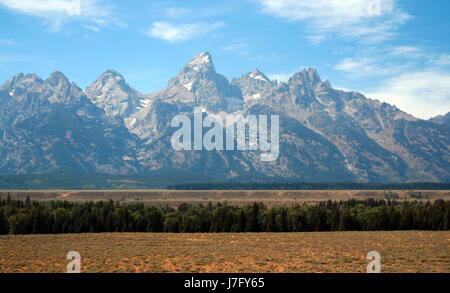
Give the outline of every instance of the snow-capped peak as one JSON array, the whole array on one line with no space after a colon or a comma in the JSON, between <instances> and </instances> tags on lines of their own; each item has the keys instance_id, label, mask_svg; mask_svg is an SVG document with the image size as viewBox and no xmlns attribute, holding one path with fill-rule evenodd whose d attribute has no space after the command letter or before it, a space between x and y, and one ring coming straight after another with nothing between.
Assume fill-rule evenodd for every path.
<instances>
[{"instance_id":1,"label":"snow-capped peak","mask_svg":"<svg viewBox=\"0 0 450 293\"><path fill-rule=\"evenodd\" d=\"M264 81L269 82L269 79L261 72L257 69L254 69L253 71L249 73L249 77L253 79L260 80Z\"/></svg>"},{"instance_id":2,"label":"snow-capped peak","mask_svg":"<svg viewBox=\"0 0 450 293\"><path fill-rule=\"evenodd\" d=\"M134 113L142 108L142 100L145 98L140 93L130 87L126 82L123 76L115 70L107 70L94 82L85 90L86 96L98 107L104 110L108 116L116 116L127 117Z\"/></svg>"},{"instance_id":3,"label":"snow-capped peak","mask_svg":"<svg viewBox=\"0 0 450 293\"><path fill-rule=\"evenodd\" d=\"M188 64L188 65L193 66L198 65L202 65L212 63L212 59L210 53L208 52L203 52L193 58Z\"/></svg>"}]
</instances>

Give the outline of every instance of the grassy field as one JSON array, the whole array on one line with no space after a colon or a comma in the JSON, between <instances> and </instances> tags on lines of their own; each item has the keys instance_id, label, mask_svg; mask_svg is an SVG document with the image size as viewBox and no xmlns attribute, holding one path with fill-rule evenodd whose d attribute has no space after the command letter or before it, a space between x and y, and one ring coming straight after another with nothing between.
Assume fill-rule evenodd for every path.
<instances>
[{"instance_id":1,"label":"grassy field","mask_svg":"<svg viewBox=\"0 0 450 293\"><path fill-rule=\"evenodd\" d=\"M362 191L354 190L308 190L294 191L290 190L282 191L239 190L235 191L231 190L221 191L192 191L170 190L134 190L110 191L106 190L102 191L72 191L68 190L42 191L5 191L0 191L0 198L5 198L9 195L14 198L23 200L29 197L33 200L44 201L56 200L77 202L111 200L125 202L141 202L147 204L177 206L184 202L196 204L206 204L210 202L214 203L227 201L230 205L243 205L250 204L254 202L262 202L267 206L301 204L305 203L312 204L322 201L331 200L363 199L370 198L385 199L387 195L386 191L380 190L366 190ZM398 195L400 200L428 200L443 199L450 200L450 190L436 191L437 190L422 191L402 191L391 191Z\"/></svg>"},{"instance_id":2,"label":"grassy field","mask_svg":"<svg viewBox=\"0 0 450 293\"><path fill-rule=\"evenodd\" d=\"M81 272L224 272L228 273L239 272L358 272L365 273L368 262L365 257L369 251L376 250L381 254L381 270L386 273L405 272L450 273L450 232L394 231L396 232L348 232L235 234L171 234L125 233L46 235L10 235L0 236L0 272L65 272L67 263L66 254L73 249L81 254Z\"/></svg>"}]
</instances>

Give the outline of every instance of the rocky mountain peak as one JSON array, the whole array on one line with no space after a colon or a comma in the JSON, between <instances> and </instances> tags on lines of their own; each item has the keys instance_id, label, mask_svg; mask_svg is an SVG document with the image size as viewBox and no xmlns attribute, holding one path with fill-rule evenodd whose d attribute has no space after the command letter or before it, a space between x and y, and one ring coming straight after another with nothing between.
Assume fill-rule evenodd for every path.
<instances>
[{"instance_id":1,"label":"rocky mountain peak","mask_svg":"<svg viewBox=\"0 0 450 293\"><path fill-rule=\"evenodd\" d=\"M79 172L132 174L157 172L208 176L213 175L217 178L288 180L360 181L364 182L439 181L448 182L450 177L449 147L450 127L434 124L449 116L437 117L433 123L416 119L387 104L365 98L361 93L334 90L326 81L322 82L315 68L300 71L286 83L270 81L261 71L255 69L230 83L224 76L216 73L210 53L203 52L187 63L176 77L171 80L167 88L147 96L142 95L130 87L119 73L113 70L106 71L83 92L60 72L55 72L44 82L36 75L17 74L0 88L0 133L4 139L0 141L0 173L7 174L48 172L71 170ZM170 137L174 130L169 126L174 114L192 114L192 106L201 106L210 114L238 113L243 115L272 113L280 115L280 159L270 164L260 162L258 152L175 152L170 145Z\"/></svg>"},{"instance_id":2,"label":"rocky mountain peak","mask_svg":"<svg viewBox=\"0 0 450 293\"><path fill-rule=\"evenodd\" d=\"M42 87L43 95L50 103L73 104L77 104L81 101L83 94L82 90L73 82L71 84L69 80L62 72L55 71L46 79Z\"/></svg>"},{"instance_id":3,"label":"rocky mountain peak","mask_svg":"<svg viewBox=\"0 0 450 293\"><path fill-rule=\"evenodd\" d=\"M8 86L13 86L20 83L25 79L25 75L23 73L19 73L15 75L7 81L6 82L3 86L3 87Z\"/></svg>"},{"instance_id":4,"label":"rocky mountain peak","mask_svg":"<svg viewBox=\"0 0 450 293\"><path fill-rule=\"evenodd\" d=\"M35 74L27 74L19 73L14 76L7 81L3 86L4 87L14 88L15 87L27 87L32 85L36 83L40 83L39 84L43 82L41 78Z\"/></svg>"},{"instance_id":5,"label":"rocky mountain peak","mask_svg":"<svg viewBox=\"0 0 450 293\"><path fill-rule=\"evenodd\" d=\"M202 52L189 61L180 71L176 78L171 80L169 83L169 87L176 85L181 85L189 91L193 91L194 87L199 80L206 80L213 81L217 79L217 74L215 70L211 55L207 52Z\"/></svg>"},{"instance_id":6,"label":"rocky mountain peak","mask_svg":"<svg viewBox=\"0 0 450 293\"><path fill-rule=\"evenodd\" d=\"M301 71L295 74L289 79L289 83L298 83L298 82L309 85L314 86L322 82L322 81L318 73L316 68L307 68L309 69L304 69Z\"/></svg>"},{"instance_id":7,"label":"rocky mountain peak","mask_svg":"<svg viewBox=\"0 0 450 293\"><path fill-rule=\"evenodd\" d=\"M86 90L90 95L98 96L105 93L117 90L123 91L129 93L135 92L129 85L125 80L125 79L121 74L114 70L107 70L98 77ZM112 98L112 96L109 97Z\"/></svg>"},{"instance_id":8,"label":"rocky mountain peak","mask_svg":"<svg viewBox=\"0 0 450 293\"><path fill-rule=\"evenodd\" d=\"M188 103L205 107L208 111L216 112L224 110L234 111L242 108L243 99L240 90L235 86L230 84L227 78L220 74L216 73L211 55L207 52L202 52L189 61L180 71L178 75L170 80L167 87L164 91L166 96L170 99L165 101Z\"/></svg>"},{"instance_id":9,"label":"rocky mountain peak","mask_svg":"<svg viewBox=\"0 0 450 293\"><path fill-rule=\"evenodd\" d=\"M443 115L439 115L435 117L429 119L428 121L432 122L433 123L444 125L450 126L450 112L446 113L448 114Z\"/></svg>"},{"instance_id":10,"label":"rocky mountain peak","mask_svg":"<svg viewBox=\"0 0 450 293\"><path fill-rule=\"evenodd\" d=\"M216 74L215 68L213 63L212 58L209 52L202 52L190 60L180 71L179 76L182 76L186 74L189 74L197 76L198 75L203 75L206 77Z\"/></svg>"},{"instance_id":11,"label":"rocky mountain peak","mask_svg":"<svg viewBox=\"0 0 450 293\"><path fill-rule=\"evenodd\" d=\"M120 73L113 69L109 69L107 70L102 74L104 75L108 75L113 76L116 77L114 76L119 76L123 78L123 77Z\"/></svg>"},{"instance_id":12,"label":"rocky mountain peak","mask_svg":"<svg viewBox=\"0 0 450 293\"><path fill-rule=\"evenodd\" d=\"M104 73L100 75L96 81L99 86L104 86L109 83L113 83L120 84L123 86L128 86L128 84L126 84L124 77L119 73L116 71L111 69L104 72Z\"/></svg>"},{"instance_id":13,"label":"rocky mountain peak","mask_svg":"<svg viewBox=\"0 0 450 293\"><path fill-rule=\"evenodd\" d=\"M143 96L138 92L130 87L121 74L114 70L107 70L96 79L85 91L86 96L98 107L103 109L108 116L119 116L123 118L128 116L140 109Z\"/></svg>"},{"instance_id":14,"label":"rocky mountain peak","mask_svg":"<svg viewBox=\"0 0 450 293\"><path fill-rule=\"evenodd\" d=\"M262 81L265 82L270 82L270 80L260 71L256 68L254 70L250 72L245 75L246 76L249 78Z\"/></svg>"},{"instance_id":15,"label":"rocky mountain peak","mask_svg":"<svg viewBox=\"0 0 450 293\"><path fill-rule=\"evenodd\" d=\"M264 96L264 94L268 92L272 88L273 84L262 72L255 68L254 70L244 75L240 78L233 79L232 84L240 88L243 96L246 101L253 100L257 100Z\"/></svg>"},{"instance_id":16,"label":"rocky mountain peak","mask_svg":"<svg viewBox=\"0 0 450 293\"><path fill-rule=\"evenodd\" d=\"M212 57L210 53L205 51L199 54L190 60L186 66L190 66L193 67L197 66L206 67L213 66Z\"/></svg>"},{"instance_id":17,"label":"rocky mountain peak","mask_svg":"<svg viewBox=\"0 0 450 293\"><path fill-rule=\"evenodd\" d=\"M63 88L67 88L70 87L70 83L68 79L62 72L56 71L55 71L45 80L46 81L44 82L53 87Z\"/></svg>"},{"instance_id":18,"label":"rocky mountain peak","mask_svg":"<svg viewBox=\"0 0 450 293\"><path fill-rule=\"evenodd\" d=\"M27 74L19 73L14 76L4 83L4 84L0 86L0 100L7 101L11 98L15 100L26 100L27 93L32 92L36 93L41 91L43 81L40 77L35 74Z\"/></svg>"}]
</instances>

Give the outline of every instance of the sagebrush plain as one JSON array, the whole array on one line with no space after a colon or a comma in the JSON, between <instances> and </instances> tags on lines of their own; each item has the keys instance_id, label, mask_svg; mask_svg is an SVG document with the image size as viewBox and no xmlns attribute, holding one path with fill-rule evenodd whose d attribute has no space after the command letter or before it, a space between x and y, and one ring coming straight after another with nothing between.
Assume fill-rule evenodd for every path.
<instances>
[{"instance_id":1,"label":"sagebrush plain","mask_svg":"<svg viewBox=\"0 0 450 293\"><path fill-rule=\"evenodd\" d=\"M366 258L368 252L374 250L381 254L381 271L387 273L450 273L450 232L416 231L392 231L388 232L326 232L294 233L210 233L206 234L134 233L69 234L51 235L0 235L0 272L15 273L64 273L69 262L66 258L68 252L74 250L81 254L81 272L96 273L100 272L155 273L169 272L180 273L312 273L320 272L339 273L365 273L368 262Z\"/></svg>"}]
</instances>

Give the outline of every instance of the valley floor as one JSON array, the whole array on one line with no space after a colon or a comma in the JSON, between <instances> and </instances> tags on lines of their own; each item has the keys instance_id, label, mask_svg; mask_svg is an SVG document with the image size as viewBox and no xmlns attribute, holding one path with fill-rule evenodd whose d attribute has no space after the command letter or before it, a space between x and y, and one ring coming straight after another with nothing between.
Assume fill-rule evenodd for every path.
<instances>
[{"instance_id":1,"label":"valley floor","mask_svg":"<svg viewBox=\"0 0 450 293\"><path fill-rule=\"evenodd\" d=\"M111 200L125 203L141 203L153 205L167 205L176 207L183 203L202 204L226 202L231 205L247 205L256 202L261 202L268 206L286 206L300 204L315 204L319 202L330 200L367 199L367 198L382 199L387 199L390 192L398 196L397 200L422 201L432 201L438 199L450 200L450 190L417 190L413 191L405 190L386 191L382 190L203 190L199 191L193 190L81 190L33 190L26 191L14 190L0 190L0 198L6 199L9 196L15 199L19 199L24 200L28 198L39 201L67 201L76 202L97 201L107 201Z\"/></svg>"},{"instance_id":2,"label":"valley floor","mask_svg":"<svg viewBox=\"0 0 450 293\"><path fill-rule=\"evenodd\" d=\"M368 251L378 251L381 256L381 271L387 273L403 273L416 272L435 273L439 272L450 273L450 232L410 231L395 231L391 232L334 232L300 233L250 233L234 234L230 233L208 234L121 233L38 235L0 235L0 273L9 272L65 272L68 262L65 257L69 251L78 251L81 256L81 272L173 272L186 273L195 272L216 273L251 272L288 273L330 272L365 273L368 262L366 258Z\"/></svg>"}]
</instances>

